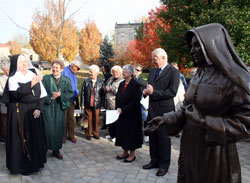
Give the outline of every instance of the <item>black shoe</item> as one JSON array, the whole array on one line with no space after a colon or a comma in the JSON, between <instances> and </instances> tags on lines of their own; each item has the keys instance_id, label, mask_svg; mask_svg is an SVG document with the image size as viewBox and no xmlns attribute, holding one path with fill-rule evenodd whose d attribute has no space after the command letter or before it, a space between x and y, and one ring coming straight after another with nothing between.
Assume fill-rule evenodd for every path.
<instances>
[{"instance_id":1,"label":"black shoe","mask_svg":"<svg viewBox=\"0 0 250 183\"><path fill-rule=\"evenodd\" d=\"M169 171L166 169L161 168L157 171L156 176L163 176Z\"/></svg>"},{"instance_id":2,"label":"black shoe","mask_svg":"<svg viewBox=\"0 0 250 183\"><path fill-rule=\"evenodd\" d=\"M91 136L86 136L87 141L88 140L91 140Z\"/></svg>"},{"instance_id":3,"label":"black shoe","mask_svg":"<svg viewBox=\"0 0 250 183\"><path fill-rule=\"evenodd\" d=\"M154 168L158 168L160 167L156 164L150 163L145 165L144 164L143 169L150 169Z\"/></svg>"},{"instance_id":4,"label":"black shoe","mask_svg":"<svg viewBox=\"0 0 250 183\"><path fill-rule=\"evenodd\" d=\"M115 158L118 160L120 160L125 159L129 157L129 155L127 155L123 157L120 157L119 155Z\"/></svg>"},{"instance_id":5,"label":"black shoe","mask_svg":"<svg viewBox=\"0 0 250 183\"><path fill-rule=\"evenodd\" d=\"M99 140L101 138L98 136L94 136L95 139Z\"/></svg>"},{"instance_id":6,"label":"black shoe","mask_svg":"<svg viewBox=\"0 0 250 183\"><path fill-rule=\"evenodd\" d=\"M136 156L133 156L135 157L131 160L124 159L123 163L124 162L125 163L129 163L133 162L136 158Z\"/></svg>"},{"instance_id":7,"label":"black shoe","mask_svg":"<svg viewBox=\"0 0 250 183\"><path fill-rule=\"evenodd\" d=\"M31 175L31 172L25 172L21 173L23 176L27 176Z\"/></svg>"}]
</instances>

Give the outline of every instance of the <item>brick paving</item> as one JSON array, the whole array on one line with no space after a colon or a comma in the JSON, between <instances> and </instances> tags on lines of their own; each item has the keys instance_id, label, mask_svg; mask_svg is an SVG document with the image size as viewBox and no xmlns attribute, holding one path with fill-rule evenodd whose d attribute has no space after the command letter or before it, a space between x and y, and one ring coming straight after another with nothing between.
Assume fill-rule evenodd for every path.
<instances>
[{"instance_id":1,"label":"brick paving","mask_svg":"<svg viewBox=\"0 0 250 183\"><path fill-rule=\"evenodd\" d=\"M122 149L114 146L114 143L104 138L108 134L106 130L102 131L100 140L93 139L90 141L86 140L85 136L80 128L76 126L77 143L75 144L69 141L65 143L61 151L64 158L63 160L59 160L51 156L51 152L49 150L47 161L44 168L40 170L40 171L29 176L15 175L10 175L5 165L5 152L3 143L0 144L0 183L175 183L177 175L177 162L179 151L179 138L172 138L172 145L171 164L168 173L163 177L159 177L155 176L157 169L145 170L141 168L144 164L149 162L149 148L147 144L140 149L136 151L136 160L131 163L124 163L115 159L116 155L120 154ZM242 179L242 183L250 183L250 142L245 141L237 143L241 163Z\"/></svg>"}]
</instances>

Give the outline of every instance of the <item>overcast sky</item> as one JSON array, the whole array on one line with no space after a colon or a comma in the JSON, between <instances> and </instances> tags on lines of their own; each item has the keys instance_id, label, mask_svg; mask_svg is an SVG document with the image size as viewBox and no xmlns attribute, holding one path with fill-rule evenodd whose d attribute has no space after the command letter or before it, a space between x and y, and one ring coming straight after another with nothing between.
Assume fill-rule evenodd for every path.
<instances>
[{"instance_id":1,"label":"overcast sky","mask_svg":"<svg viewBox=\"0 0 250 183\"><path fill-rule=\"evenodd\" d=\"M143 16L147 16L150 10L160 6L159 0L71 0L68 10L69 14L75 11L80 7L83 6L79 12L74 16L77 26L80 29L84 27L84 23L89 19L95 21L100 31L103 35L109 35L114 29L115 23L126 23L130 22L133 23L135 19L138 20ZM40 9L43 5L43 0L0 0L0 43L5 43L9 40L12 40L14 36L22 35L24 34L28 35L28 32L22 29L17 27L14 23L29 30L30 25L32 20L32 16L34 13L36 8ZM13 21L12 23L11 18Z\"/></svg>"}]
</instances>

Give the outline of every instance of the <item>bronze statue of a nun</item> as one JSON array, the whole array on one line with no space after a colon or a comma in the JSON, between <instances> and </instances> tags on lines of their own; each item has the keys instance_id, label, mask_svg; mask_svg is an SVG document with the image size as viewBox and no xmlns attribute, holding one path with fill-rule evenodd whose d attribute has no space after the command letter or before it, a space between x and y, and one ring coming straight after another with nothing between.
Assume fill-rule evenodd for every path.
<instances>
[{"instance_id":1,"label":"bronze statue of a nun","mask_svg":"<svg viewBox=\"0 0 250 183\"><path fill-rule=\"evenodd\" d=\"M163 124L167 124L167 135L172 136L183 130L181 140L179 161L178 162L178 182L183 183L241 183L241 171L239 159L235 142L250 137L250 75L245 65L234 49L230 36L224 27L220 24L216 23L212 23L195 28L186 33L186 40L191 50L191 54L194 60L194 65L198 67L196 74L192 79L185 95L185 99L180 110L164 114L163 116L154 118L144 130L148 132L153 131Z\"/></svg>"}]
</instances>

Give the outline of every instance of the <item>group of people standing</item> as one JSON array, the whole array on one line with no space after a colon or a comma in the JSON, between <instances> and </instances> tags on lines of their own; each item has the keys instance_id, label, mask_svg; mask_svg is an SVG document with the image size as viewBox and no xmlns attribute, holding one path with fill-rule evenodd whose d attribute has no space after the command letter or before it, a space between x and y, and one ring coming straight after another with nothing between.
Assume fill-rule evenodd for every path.
<instances>
[{"instance_id":1,"label":"group of people standing","mask_svg":"<svg viewBox=\"0 0 250 183\"><path fill-rule=\"evenodd\" d=\"M100 109L104 108L118 111L119 117L115 123L109 126L109 131L111 136L116 138L115 145L122 147L123 151L121 154L117 155L116 159L129 163L136 159L135 150L141 147L143 142L141 101L143 91L146 87L145 81L141 78L142 66L138 65L135 67L131 65L126 65L122 67L116 65L111 68L111 76L105 81L98 76L100 71L98 65L91 65L89 68L89 77L84 80L82 85L81 92L77 89L77 82L76 73L80 68L80 62L74 61L68 67L64 68L64 63L60 60L52 60L52 73L43 77L39 70L33 67L29 59L23 55L15 55L11 57L9 76L6 76L6 83L3 94L3 101L7 107L7 129L6 150L7 166L12 174L20 173L26 175L37 171L45 165L47 153L47 150L51 150L53 156L59 159L63 159L60 149L67 139L76 144L74 133L75 120L74 115L74 109L80 95L80 108L85 111L85 116L88 122L88 126L85 130L86 139L90 141L92 137L99 140L99 119ZM161 53L157 50L157 55Z\"/></svg>"},{"instance_id":2,"label":"group of people standing","mask_svg":"<svg viewBox=\"0 0 250 183\"><path fill-rule=\"evenodd\" d=\"M12 175L20 173L24 175L39 171L44 165L47 159L47 150L52 150L51 155L59 159L63 159L60 149L67 139L76 144L76 139L74 135L75 120L74 115L74 110L80 94L80 108L85 111L85 116L88 121L88 126L85 130L86 139L91 140L92 134L95 139L99 139L99 117L100 109L106 107L109 109L119 109L120 119L131 119L130 125L119 122L113 129L114 136L117 137L116 145L124 147L126 151L130 151L131 156L126 160L131 163L135 158L133 153L135 149L141 147L142 141L142 129L140 111L140 87L134 80L134 67L130 65L126 65L123 69L119 66L114 66L111 71L112 75L104 85L104 80L97 76L100 73L98 65L91 65L89 68L89 77L83 81L81 94L77 88L78 83L76 73L80 68L82 64L78 61L73 61L68 67L64 68L64 63L60 60L53 60L51 63L52 67L51 74L43 76L40 71L33 67L29 59L23 55L13 55L10 60L10 64L6 68L6 74L0 78L4 79L2 90L2 104L6 111L7 119L7 128L3 129L6 144L6 165ZM123 139L127 134L122 130L116 129L128 129L127 132L130 131L129 127L135 131L131 133L130 139ZM5 111L1 110L1 117L4 117L3 112ZM112 127L110 127L110 132L112 131ZM134 114L132 117L131 112Z\"/></svg>"},{"instance_id":3,"label":"group of people standing","mask_svg":"<svg viewBox=\"0 0 250 183\"><path fill-rule=\"evenodd\" d=\"M110 76L106 75L104 80L98 77L99 68L96 64L89 67L89 77L83 81L81 93L78 91L76 73L80 68L80 64L76 61L64 69L64 64L59 60L52 61L52 74L43 77L40 72L33 68L29 60L22 55L11 56L9 73L4 89L2 101L7 105L7 128L6 149L7 167L12 174L22 173L27 174L38 171L46 161L47 149L52 150L52 155L59 159L63 158L59 151L67 138L75 144L73 111L80 95L80 108L85 111L85 115L89 125L85 130L86 139L90 141L92 137L99 140L99 119L100 109L105 108L111 110L117 110L119 116L116 122L109 126L110 135L116 138L115 145L122 148L122 152L116 156L116 160L121 160L125 163L132 163L136 158L135 153L136 149L141 148L143 141L142 107L140 102L142 98L149 97L148 113L145 123L145 132L149 137L150 162L141 168L146 169L158 168L156 176L163 176L168 172L171 158L171 140L169 136L173 136L182 131L180 154L178 164L178 182L241 183L240 165L235 142L241 139L250 137L250 76L244 64L234 50L230 37L224 27L219 24L209 24L187 31L186 39L191 51L197 71L191 79L189 86L185 86L186 92L183 103L176 110L174 99L177 93L182 77L180 73L175 67L168 63L168 57L166 51L161 48L155 49L152 53L152 63L155 67L151 69L146 84L140 76L142 69L140 65L135 66L129 65L112 67Z\"/></svg>"}]
</instances>

